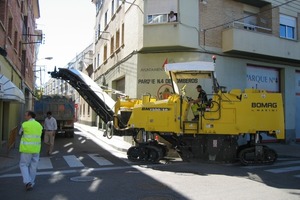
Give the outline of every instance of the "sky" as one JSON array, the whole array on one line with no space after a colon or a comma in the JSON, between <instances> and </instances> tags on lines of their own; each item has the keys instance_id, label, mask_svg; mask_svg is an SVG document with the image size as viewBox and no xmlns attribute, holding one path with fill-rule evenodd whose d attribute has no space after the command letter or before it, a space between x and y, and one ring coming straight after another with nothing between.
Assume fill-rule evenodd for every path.
<instances>
[{"instance_id":1,"label":"sky","mask_svg":"<svg viewBox=\"0 0 300 200\"><path fill-rule=\"evenodd\" d=\"M64 67L75 57L93 42L96 13L95 5L89 0L39 0L40 13L40 17L37 21L37 29L42 30L44 37L44 44L41 44L38 52L37 69L41 69L46 71L53 71L55 66L60 67ZM44 83L51 77L46 73L42 73L42 83ZM45 57L53 57L53 60L46 60Z\"/></svg>"}]
</instances>

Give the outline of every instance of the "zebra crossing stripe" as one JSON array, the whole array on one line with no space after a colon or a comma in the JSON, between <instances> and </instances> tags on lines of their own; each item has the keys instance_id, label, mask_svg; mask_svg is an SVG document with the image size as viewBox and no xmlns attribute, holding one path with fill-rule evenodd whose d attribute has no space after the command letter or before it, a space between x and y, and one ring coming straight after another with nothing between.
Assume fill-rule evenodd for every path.
<instances>
[{"instance_id":1,"label":"zebra crossing stripe","mask_svg":"<svg viewBox=\"0 0 300 200\"><path fill-rule=\"evenodd\" d=\"M70 168L71 167L84 167L84 164L80 161L79 157L78 159L75 155L69 155L67 156L63 156L63 158ZM104 158L99 156L99 154L88 154L88 156L100 166L103 166L114 165L113 163L108 160ZM51 169L53 169L53 166L50 157L40 157L40 160L38 166L38 170Z\"/></svg>"},{"instance_id":2,"label":"zebra crossing stripe","mask_svg":"<svg viewBox=\"0 0 300 200\"><path fill-rule=\"evenodd\" d=\"M272 173L282 173L294 171L300 170L300 166L292 166L294 167L290 167L280 168L274 169L264 170Z\"/></svg>"},{"instance_id":3,"label":"zebra crossing stripe","mask_svg":"<svg viewBox=\"0 0 300 200\"><path fill-rule=\"evenodd\" d=\"M53 167L53 166L51 162L50 157L40 157L40 159L38 165L38 169L52 169Z\"/></svg>"},{"instance_id":4,"label":"zebra crossing stripe","mask_svg":"<svg viewBox=\"0 0 300 200\"><path fill-rule=\"evenodd\" d=\"M104 158L99 156L98 154L88 154L88 156L94 160L98 165L103 166L109 165L113 165L114 164Z\"/></svg>"},{"instance_id":5,"label":"zebra crossing stripe","mask_svg":"<svg viewBox=\"0 0 300 200\"><path fill-rule=\"evenodd\" d=\"M294 164L300 164L300 160L296 160L298 161L287 161L275 163L271 166L280 166Z\"/></svg>"},{"instance_id":6,"label":"zebra crossing stripe","mask_svg":"<svg viewBox=\"0 0 300 200\"><path fill-rule=\"evenodd\" d=\"M282 166L287 165L296 164L300 164L300 160L296 161L289 161L275 162L274 164L270 165L253 166L248 166L242 167L248 169L253 169L266 168L271 166L272 167Z\"/></svg>"},{"instance_id":7,"label":"zebra crossing stripe","mask_svg":"<svg viewBox=\"0 0 300 200\"><path fill-rule=\"evenodd\" d=\"M67 156L63 156L64 159L70 167L84 167L83 163L74 155L69 155Z\"/></svg>"}]
</instances>

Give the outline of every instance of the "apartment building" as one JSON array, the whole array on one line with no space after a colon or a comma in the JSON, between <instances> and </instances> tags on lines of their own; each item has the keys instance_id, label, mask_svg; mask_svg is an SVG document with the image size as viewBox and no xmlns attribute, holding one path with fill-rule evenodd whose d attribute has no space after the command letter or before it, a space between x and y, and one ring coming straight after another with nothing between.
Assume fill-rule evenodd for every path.
<instances>
[{"instance_id":1,"label":"apartment building","mask_svg":"<svg viewBox=\"0 0 300 200\"><path fill-rule=\"evenodd\" d=\"M1 0L0 3L0 147L8 138L9 132L15 127L19 127L24 118L24 114L25 110L32 109L33 102L34 78L33 66L36 58L36 49L41 41L42 40L41 31L36 30L36 24L35 20L40 17L39 4L38 0L17 0L13 1L9 0Z\"/></svg>"},{"instance_id":2,"label":"apartment building","mask_svg":"<svg viewBox=\"0 0 300 200\"><path fill-rule=\"evenodd\" d=\"M83 98L79 94L78 92L65 81L59 79L55 79L51 78L45 85L44 88L43 95L60 95L67 96L71 97L75 104L75 121L78 121L80 123L93 126L96 126L97 121L96 114ZM87 75L94 80L93 73L93 44L88 45L83 51L76 55L64 68L74 69L78 70Z\"/></svg>"},{"instance_id":3,"label":"apartment building","mask_svg":"<svg viewBox=\"0 0 300 200\"><path fill-rule=\"evenodd\" d=\"M211 56L216 54L216 72L219 83L226 87L228 91L235 88L243 89L248 88L264 89L271 92L279 92L283 94L285 110L286 142L300 140L300 67L299 63L300 47L299 36L300 28L300 1L270 0L158 0L108 0L92 0L96 7L95 43L93 67L94 66L95 79L98 83L123 92L131 97L140 98L143 94L147 93L158 98L165 98L171 90L170 82L163 69L164 63L173 63L195 61L212 61ZM212 86L209 80L182 80L182 83L187 85L187 96L196 96L195 86L200 83L208 93L212 93Z\"/></svg>"}]
</instances>

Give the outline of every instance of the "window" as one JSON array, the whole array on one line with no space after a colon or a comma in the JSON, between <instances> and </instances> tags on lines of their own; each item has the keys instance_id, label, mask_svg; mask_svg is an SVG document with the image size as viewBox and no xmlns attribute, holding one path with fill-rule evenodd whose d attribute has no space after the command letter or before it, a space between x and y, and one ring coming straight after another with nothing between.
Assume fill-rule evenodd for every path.
<instances>
[{"instance_id":1,"label":"window","mask_svg":"<svg viewBox=\"0 0 300 200\"><path fill-rule=\"evenodd\" d=\"M87 115L85 113L86 103L84 103L83 106L83 116Z\"/></svg>"},{"instance_id":2,"label":"window","mask_svg":"<svg viewBox=\"0 0 300 200\"><path fill-rule=\"evenodd\" d=\"M111 41L110 44L111 48L110 51L111 49L110 54L112 54L114 53L114 37L111 37Z\"/></svg>"},{"instance_id":3,"label":"window","mask_svg":"<svg viewBox=\"0 0 300 200\"><path fill-rule=\"evenodd\" d=\"M147 13L147 18L145 19L145 23L150 24L164 23L173 22L179 21L180 15L178 14L179 8L179 2L181 1L175 0L147 0L149 1L144 1L145 3L144 10L145 8L145 13ZM170 16L170 20L168 19Z\"/></svg>"},{"instance_id":4,"label":"window","mask_svg":"<svg viewBox=\"0 0 300 200\"><path fill-rule=\"evenodd\" d=\"M114 8L114 0L112 0L112 2L111 7L112 5L111 12L111 16L113 16L115 11ZM117 1L118 1L119 0L117 0Z\"/></svg>"},{"instance_id":5,"label":"window","mask_svg":"<svg viewBox=\"0 0 300 200\"><path fill-rule=\"evenodd\" d=\"M18 33L19 32L15 31L14 36L14 42L13 40L14 47L17 51L18 47Z\"/></svg>"},{"instance_id":6,"label":"window","mask_svg":"<svg viewBox=\"0 0 300 200\"><path fill-rule=\"evenodd\" d=\"M24 11L24 1L21 1L21 12L23 15Z\"/></svg>"},{"instance_id":7,"label":"window","mask_svg":"<svg viewBox=\"0 0 300 200\"><path fill-rule=\"evenodd\" d=\"M24 16L24 18L23 23L24 21L23 26L23 30L22 31L24 36L25 34L24 38L26 42L27 41L29 40L29 35L27 34L31 32L28 31L30 31L28 25L28 16Z\"/></svg>"},{"instance_id":8,"label":"window","mask_svg":"<svg viewBox=\"0 0 300 200\"><path fill-rule=\"evenodd\" d=\"M19 54L18 52L19 56L20 58L22 54L22 43L23 42L19 41L19 47L18 45L19 51L18 50Z\"/></svg>"},{"instance_id":9,"label":"window","mask_svg":"<svg viewBox=\"0 0 300 200\"><path fill-rule=\"evenodd\" d=\"M168 15L168 22L177 22L177 13L174 13L174 11L170 11L170 13Z\"/></svg>"},{"instance_id":10,"label":"window","mask_svg":"<svg viewBox=\"0 0 300 200\"><path fill-rule=\"evenodd\" d=\"M108 20L108 10L105 14L104 22L104 26L107 26Z\"/></svg>"},{"instance_id":11,"label":"window","mask_svg":"<svg viewBox=\"0 0 300 200\"><path fill-rule=\"evenodd\" d=\"M12 38L12 33L13 23L13 19L11 18L9 18L9 20L8 24L9 22L8 27L8 37Z\"/></svg>"},{"instance_id":12,"label":"window","mask_svg":"<svg viewBox=\"0 0 300 200\"><path fill-rule=\"evenodd\" d=\"M101 8L103 4L103 0L97 0L96 5L96 12L98 12Z\"/></svg>"},{"instance_id":13,"label":"window","mask_svg":"<svg viewBox=\"0 0 300 200\"><path fill-rule=\"evenodd\" d=\"M25 70L26 72L25 67L26 66L27 66L26 58L27 56L27 51L26 50L22 50L21 58L23 65L22 64L21 71L22 75L25 75Z\"/></svg>"},{"instance_id":14,"label":"window","mask_svg":"<svg viewBox=\"0 0 300 200\"><path fill-rule=\"evenodd\" d=\"M147 23L149 24L160 23L167 23L168 21L168 14L156 14L154 15L148 15L147 19Z\"/></svg>"},{"instance_id":15,"label":"window","mask_svg":"<svg viewBox=\"0 0 300 200\"><path fill-rule=\"evenodd\" d=\"M116 48L117 50L120 46L120 33L119 29L116 33Z\"/></svg>"},{"instance_id":16,"label":"window","mask_svg":"<svg viewBox=\"0 0 300 200\"><path fill-rule=\"evenodd\" d=\"M125 35L124 30L125 32L124 22L122 25L122 36L121 34L122 38L122 45L124 45L124 33Z\"/></svg>"},{"instance_id":17,"label":"window","mask_svg":"<svg viewBox=\"0 0 300 200\"><path fill-rule=\"evenodd\" d=\"M280 15L280 37L290 39L296 39L296 32L295 34L296 28L296 18L284 15Z\"/></svg>"},{"instance_id":18,"label":"window","mask_svg":"<svg viewBox=\"0 0 300 200\"><path fill-rule=\"evenodd\" d=\"M107 45L104 46L103 60L106 61L107 59Z\"/></svg>"},{"instance_id":19,"label":"window","mask_svg":"<svg viewBox=\"0 0 300 200\"><path fill-rule=\"evenodd\" d=\"M97 39L99 39L101 34L101 26L99 22L98 26L97 35Z\"/></svg>"},{"instance_id":20,"label":"window","mask_svg":"<svg viewBox=\"0 0 300 200\"><path fill-rule=\"evenodd\" d=\"M1 21L3 25L4 22L5 16L6 13L5 12L6 5L5 7L6 2L4 1L0 1L0 23Z\"/></svg>"},{"instance_id":21,"label":"window","mask_svg":"<svg viewBox=\"0 0 300 200\"><path fill-rule=\"evenodd\" d=\"M125 93L125 77L122 78L118 80L114 81L116 89L117 90L123 92L121 93ZM117 99L123 95L117 93L116 96L111 96L114 97L116 99Z\"/></svg>"}]
</instances>

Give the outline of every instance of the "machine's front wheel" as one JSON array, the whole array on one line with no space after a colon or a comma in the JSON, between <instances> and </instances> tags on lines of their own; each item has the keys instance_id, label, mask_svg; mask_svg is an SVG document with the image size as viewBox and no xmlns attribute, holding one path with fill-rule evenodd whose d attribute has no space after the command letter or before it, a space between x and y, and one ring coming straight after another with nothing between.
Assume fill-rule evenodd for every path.
<instances>
[{"instance_id":1,"label":"machine's front wheel","mask_svg":"<svg viewBox=\"0 0 300 200\"><path fill-rule=\"evenodd\" d=\"M105 133L104 131L104 136L105 136L109 139L111 139L113 136L113 126L111 122L108 122L106 128Z\"/></svg>"},{"instance_id":2,"label":"machine's front wheel","mask_svg":"<svg viewBox=\"0 0 300 200\"><path fill-rule=\"evenodd\" d=\"M140 161L144 161L147 157L143 148L136 146L132 146L134 147L130 147L127 152L127 156L130 161L135 162Z\"/></svg>"}]
</instances>

